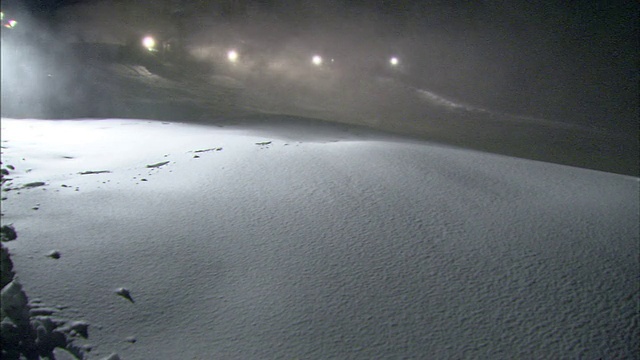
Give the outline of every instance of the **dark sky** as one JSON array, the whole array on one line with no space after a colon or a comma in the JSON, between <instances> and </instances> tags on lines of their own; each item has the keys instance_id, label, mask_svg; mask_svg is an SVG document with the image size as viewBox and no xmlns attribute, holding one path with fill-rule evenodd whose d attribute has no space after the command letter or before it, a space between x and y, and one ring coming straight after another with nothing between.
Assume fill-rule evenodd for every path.
<instances>
[{"instance_id":1,"label":"dark sky","mask_svg":"<svg viewBox=\"0 0 640 360\"><path fill-rule=\"evenodd\" d=\"M257 37L270 33L276 38L283 34L293 37L298 35L310 42L320 38L329 44L350 41L355 45L367 49L387 47L402 54L411 71L410 79L422 86L489 107L535 115L556 117L573 116L577 113L594 121L629 123L635 126L638 122L638 75L639 55L638 30L640 1L549 1L541 2L518 0L477 1L343 0L262 1L256 0L185 1L175 0L156 1L128 0L113 1L87 0L23 0L28 9L40 19L56 19L56 15L76 8L115 4L144 7L153 5L157 12L147 11L150 23L166 16L166 24L174 25L176 16L187 18L191 35L212 33L207 26L224 22L255 28L247 33ZM22 1L4 0L3 8Z\"/></svg>"}]
</instances>

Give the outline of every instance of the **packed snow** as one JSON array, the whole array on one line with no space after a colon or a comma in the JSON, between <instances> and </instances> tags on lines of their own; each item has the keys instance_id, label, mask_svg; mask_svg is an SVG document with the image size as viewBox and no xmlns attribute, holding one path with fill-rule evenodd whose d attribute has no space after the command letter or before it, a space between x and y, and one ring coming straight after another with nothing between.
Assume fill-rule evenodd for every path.
<instances>
[{"instance_id":1,"label":"packed snow","mask_svg":"<svg viewBox=\"0 0 640 360\"><path fill-rule=\"evenodd\" d=\"M62 121L2 119L2 167L13 166L3 189L2 224L14 224L19 239L7 243L18 279L32 302L88 333L88 339L74 339L89 359L198 359L545 358L636 358L639 350L639 178L466 150L325 123L208 126L167 122L116 119Z\"/></svg>"}]
</instances>

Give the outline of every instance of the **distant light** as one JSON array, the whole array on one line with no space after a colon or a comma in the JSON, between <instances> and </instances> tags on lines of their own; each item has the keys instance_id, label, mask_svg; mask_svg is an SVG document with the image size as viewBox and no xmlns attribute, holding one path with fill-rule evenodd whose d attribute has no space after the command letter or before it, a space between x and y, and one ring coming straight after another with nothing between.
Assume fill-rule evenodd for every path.
<instances>
[{"instance_id":1,"label":"distant light","mask_svg":"<svg viewBox=\"0 0 640 360\"><path fill-rule=\"evenodd\" d=\"M392 57L390 60L390 64L393 66L397 66L399 63L399 59L396 57Z\"/></svg>"},{"instance_id":2,"label":"distant light","mask_svg":"<svg viewBox=\"0 0 640 360\"><path fill-rule=\"evenodd\" d=\"M143 38L142 43L144 47L151 51L152 50L153 50L156 44L156 42L154 38L150 36L147 36Z\"/></svg>"},{"instance_id":3,"label":"distant light","mask_svg":"<svg viewBox=\"0 0 640 360\"><path fill-rule=\"evenodd\" d=\"M12 19L13 20L10 20L3 26L10 29L14 28L17 24L17 21L16 21Z\"/></svg>"},{"instance_id":4,"label":"distant light","mask_svg":"<svg viewBox=\"0 0 640 360\"><path fill-rule=\"evenodd\" d=\"M314 55L312 58L312 63L317 66L319 66L321 65L323 61L322 57L318 55Z\"/></svg>"},{"instance_id":5,"label":"distant light","mask_svg":"<svg viewBox=\"0 0 640 360\"><path fill-rule=\"evenodd\" d=\"M227 57L230 62L236 62L238 59L239 55L236 50L231 50L227 53Z\"/></svg>"}]
</instances>

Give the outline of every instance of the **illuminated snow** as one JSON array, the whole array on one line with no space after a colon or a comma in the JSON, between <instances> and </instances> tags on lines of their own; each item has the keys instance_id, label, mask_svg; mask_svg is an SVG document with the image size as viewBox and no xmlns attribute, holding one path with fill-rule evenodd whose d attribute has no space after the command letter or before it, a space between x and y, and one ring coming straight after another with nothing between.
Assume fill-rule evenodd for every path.
<instances>
[{"instance_id":1,"label":"illuminated snow","mask_svg":"<svg viewBox=\"0 0 640 360\"><path fill-rule=\"evenodd\" d=\"M338 127L316 126L211 127L183 124L125 120L46 121L2 119L3 166L14 165L7 188L40 181L46 186L3 192L3 223L13 223L20 237L8 244L18 275L28 295L52 306L62 306L66 317L88 322L90 343L96 345L88 358L101 358L115 352L123 359L170 358L252 359L307 358L634 358L638 348L638 178L438 146L425 142L364 134ZM57 261L45 256L55 249L62 255ZM135 303L117 295L125 288ZM162 168L147 166L168 161Z\"/></svg>"}]
</instances>

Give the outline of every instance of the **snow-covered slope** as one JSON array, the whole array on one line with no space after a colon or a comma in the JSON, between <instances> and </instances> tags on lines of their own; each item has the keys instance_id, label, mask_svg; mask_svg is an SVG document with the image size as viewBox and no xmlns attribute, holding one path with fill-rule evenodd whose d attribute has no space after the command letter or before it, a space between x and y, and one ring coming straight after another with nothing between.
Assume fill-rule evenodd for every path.
<instances>
[{"instance_id":1,"label":"snow-covered slope","mask_svg":"<svg viewBox=\"0 0 640 360\"><path fill-rule=\"evenodd\" d=\"M292 128L284 122L273 128L238 126L217 127L129 120L46 121L2 119L3 166L13 165L11 191L3 192L3 224L14 223L20 238L8 244L19 278L30 298L64 308L58 316L89 322L90 359L116 352L124 359L437 358L634 358L640 345L638 328L639 178L493 155L360 132L346 127L309 124ZM122 286L130 291L133 303L115 293ZM44 187L20 188L32 182L45 182ZM61 252L58 260L46 256L52 249Z\"/></svg>"}]
</instances>

